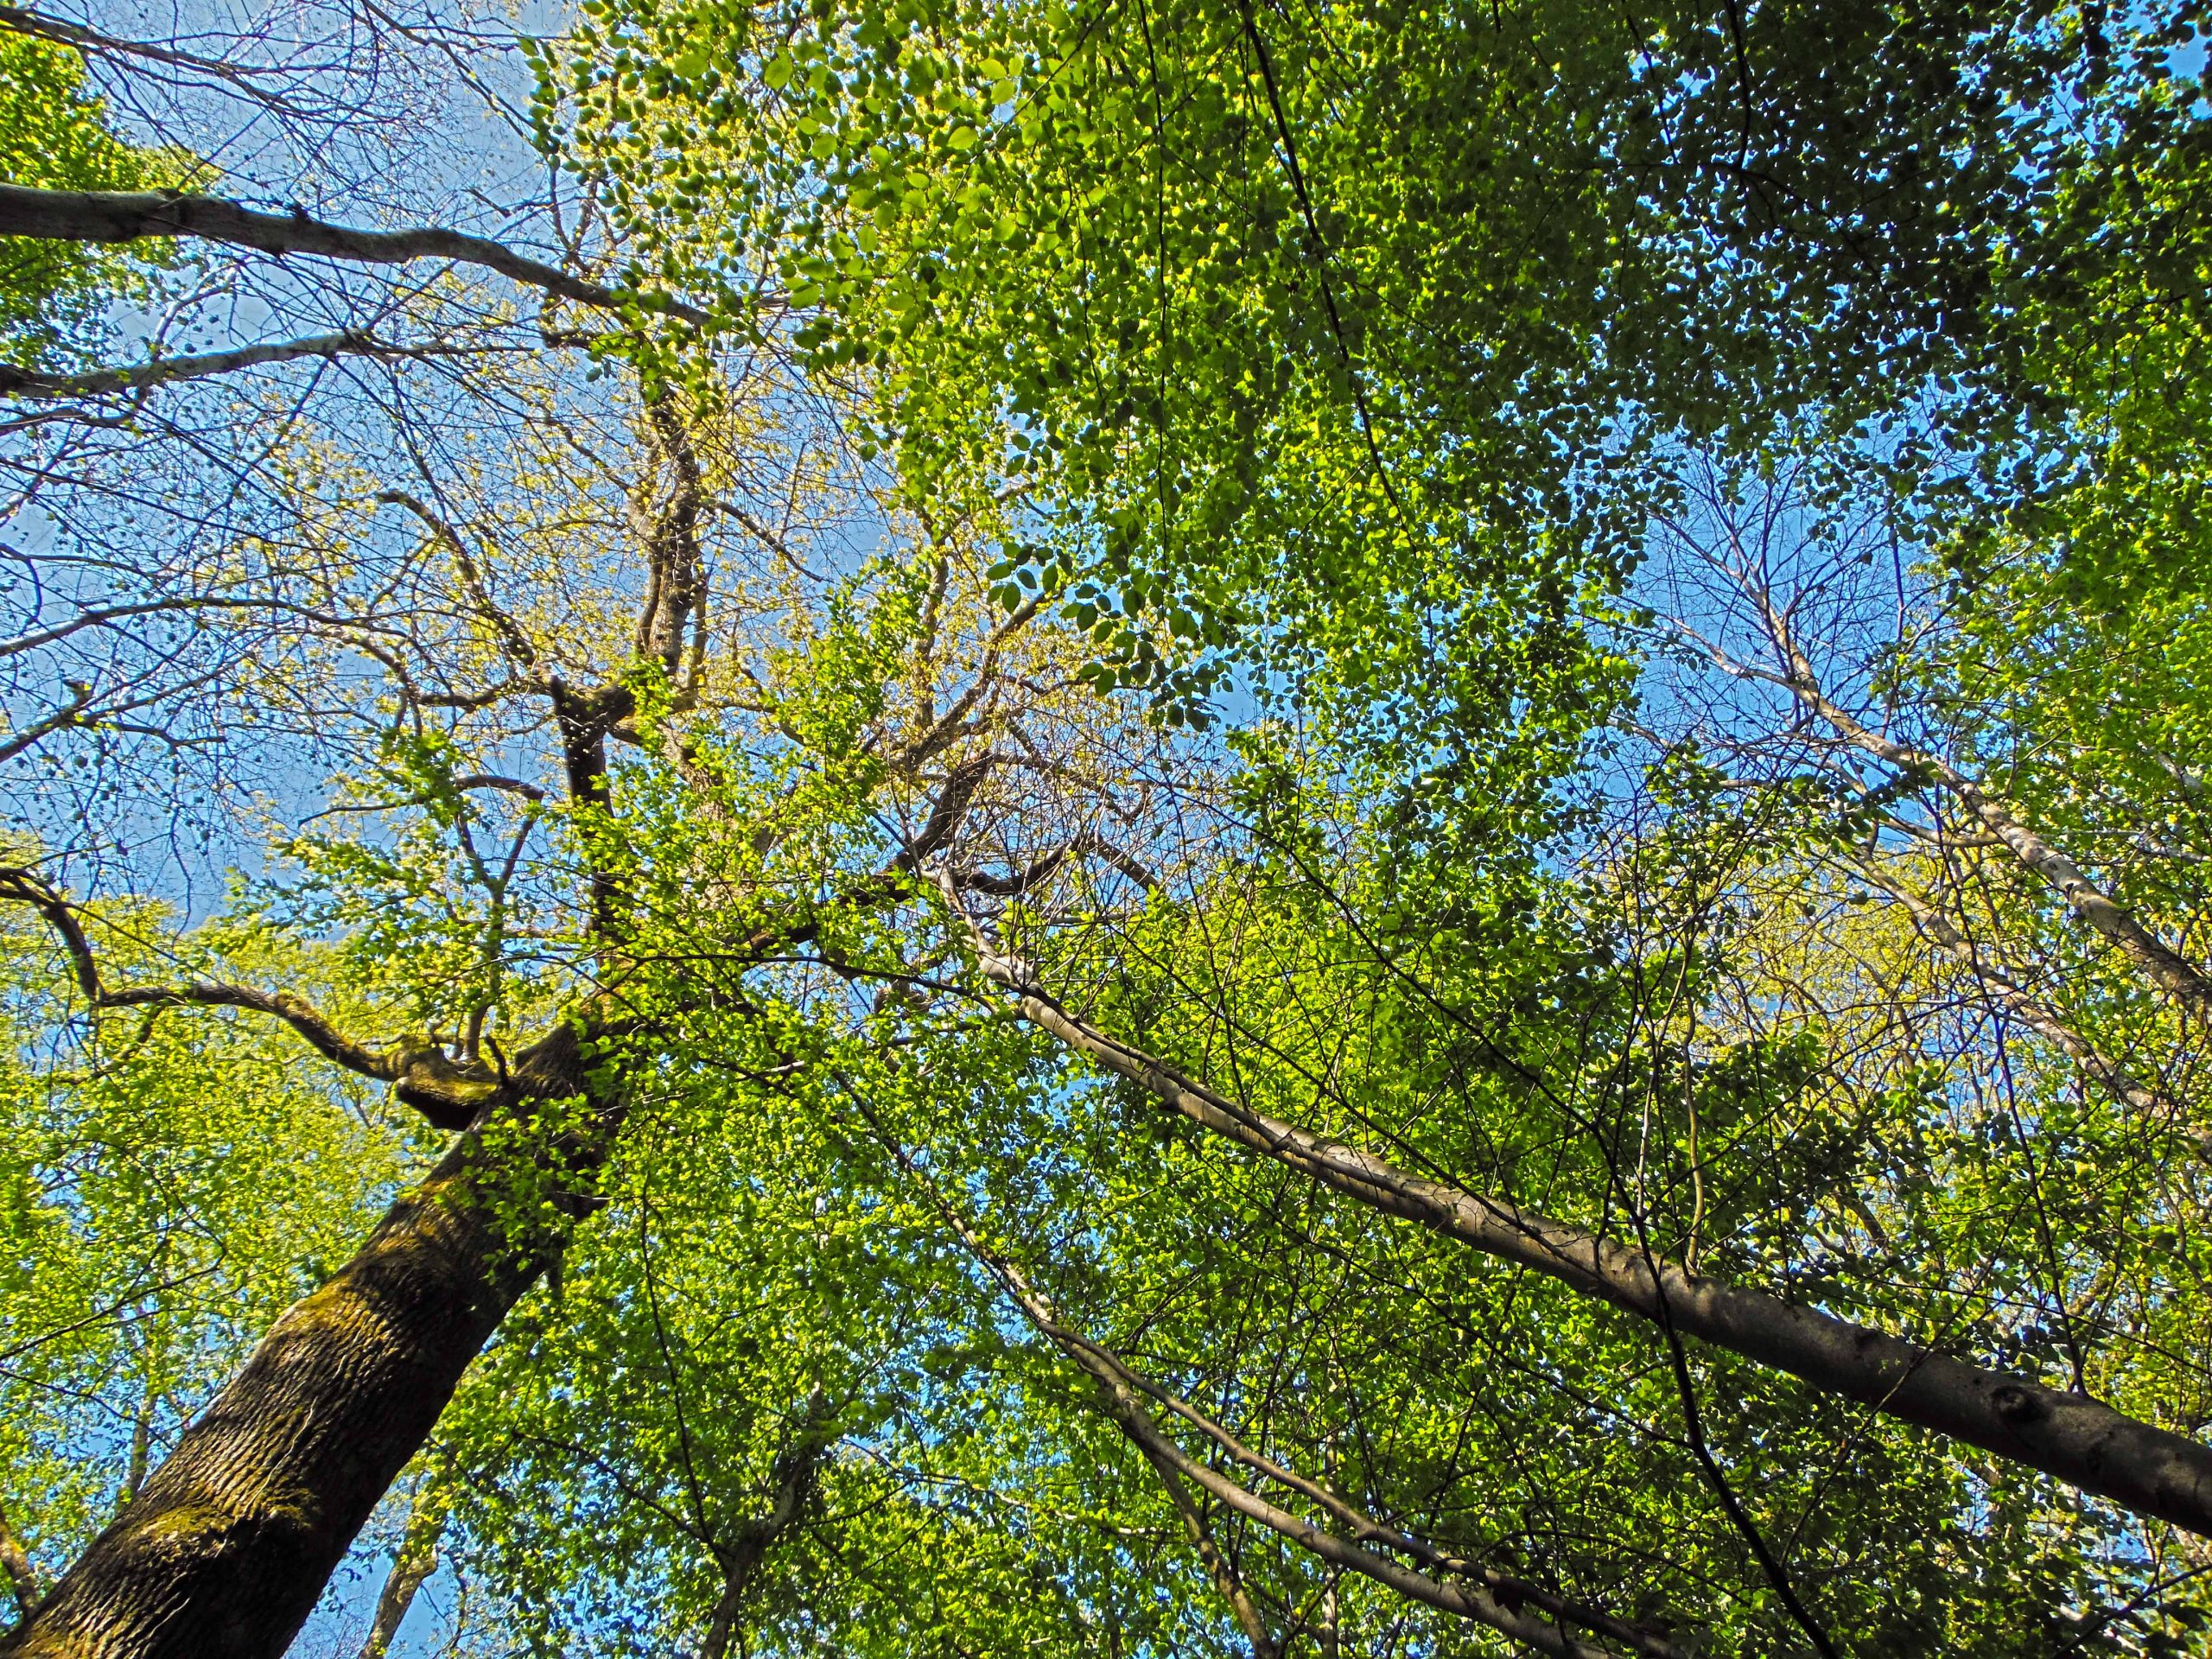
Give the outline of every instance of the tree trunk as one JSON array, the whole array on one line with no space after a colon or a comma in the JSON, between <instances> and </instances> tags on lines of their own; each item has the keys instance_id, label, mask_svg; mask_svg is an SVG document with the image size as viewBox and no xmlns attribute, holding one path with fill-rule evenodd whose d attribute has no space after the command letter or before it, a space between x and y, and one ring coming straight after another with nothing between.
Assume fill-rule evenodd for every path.
<instances>
[{"instance_id":1,"label":"tree trunk","mask_svg":"<svg viewBox=\"0 0 2212 1659\"><path fill-rule=\"evenodd\" d=\"M428 1436L469 1363L517 1300L556 1258L586 1205L575 1182L604 1159L622 1117L620 1103L588 1097L577 1122L554 1128L518 1108L502 1112L493 1130L466 1135L416 1190L396 1204L350 1263L280 1318L245 1365L126 1508L3 1644L10 1659L280 1659L377 1503ZM531 1050L516 1071L515 1097L527 1103L586 1095L582 1041L565 1025ZM547 1215L556 1218L521 1236L502 1214Z\"/></svg>"},{"instance_id":2,"label":"tree trunk","mask_svg":"<svg viewBox=\"0 0 2212 1659\"><path fill-rule=\"evenodd\" d=\"M821 1462L831 1442L817 1419L823 1403L818 1394L809 1408L806 1424L797 1440L777 1458L772 1467L774 1491L770 1512L743 1525L734 1543L712 1548L723 1573L724 1586L700 1645L697 1659L726 1659L737 1619L754 1577L771 1548L798 1522L814 1491Z\"/></svg>"}]
</instances>

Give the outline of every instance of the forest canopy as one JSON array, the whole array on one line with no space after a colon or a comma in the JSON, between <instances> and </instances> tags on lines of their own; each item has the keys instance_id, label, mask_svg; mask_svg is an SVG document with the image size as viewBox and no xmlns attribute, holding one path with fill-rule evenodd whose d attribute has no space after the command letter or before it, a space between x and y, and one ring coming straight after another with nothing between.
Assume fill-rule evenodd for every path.
<instances>
[{"instance_id":1,"label":"forest canopy","mask_svg":"<svg viewBox=\"0 0 2212 1659\"><path fill-rule=\"evenodd\" d=\"M0 11L0 1655L14 1659L883 1655L883 1659L2189 1656L2212 1633L2212 106L2199 5L1176 0L582 0L572 9L359 0Z\"/></svg>"}]
</instances>

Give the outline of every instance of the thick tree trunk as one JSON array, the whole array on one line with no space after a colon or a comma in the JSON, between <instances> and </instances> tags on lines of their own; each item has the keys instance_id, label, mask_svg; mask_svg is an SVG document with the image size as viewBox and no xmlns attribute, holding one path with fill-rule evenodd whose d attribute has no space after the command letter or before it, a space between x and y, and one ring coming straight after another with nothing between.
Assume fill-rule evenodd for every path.
<instances>
[{"instance_id":1,"label":"thick tree trunk","mask_svg":"<svg viewBox=\"0 0 2212 1659\"><path fill-rule=\"evenodd\" d=\"M513 1304L558 1255L568 1227L543 1225L519 1238L501 1214L547 1214L543 1183L554 1185L552 1213L570 1224L583 1210L576 1179L602 1160L620 1122L620 1103L589 1100L577 1124L531 1126L505 1113L493 1132L465 1135L414 1192L399 1200L345 1268L281 1317L240 1371L121 1513L0 1648L11 1659L280 1659L374 1506L426 1439L468 1365ZM575 1098L587 1089L582 1043L565 1026L535 1047L517 1070L517 1094L526 1102Z\"/></svg>"}]
</instances>

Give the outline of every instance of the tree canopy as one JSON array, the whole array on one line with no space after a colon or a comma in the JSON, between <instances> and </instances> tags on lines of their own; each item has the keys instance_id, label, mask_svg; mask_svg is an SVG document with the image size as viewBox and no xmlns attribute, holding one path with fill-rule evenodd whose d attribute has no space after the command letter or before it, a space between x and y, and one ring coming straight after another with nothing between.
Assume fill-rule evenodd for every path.
<instances>
[{"instance_id":1,"label":"tree canopy","mask_svg":"<svg viewBox=\"0 0 2212 1659\"><path fill-rule=\"evenodd\" d=\"M2199 7L1401 3L1305 9L1249 0L585 0L571 11L315 3L148 15L0 8L0 1544L10 1656L1195 1656L2188 1655L2212 1625L2211 600L2204 551L2212 128Z\"/></svg>"}]
</instances>

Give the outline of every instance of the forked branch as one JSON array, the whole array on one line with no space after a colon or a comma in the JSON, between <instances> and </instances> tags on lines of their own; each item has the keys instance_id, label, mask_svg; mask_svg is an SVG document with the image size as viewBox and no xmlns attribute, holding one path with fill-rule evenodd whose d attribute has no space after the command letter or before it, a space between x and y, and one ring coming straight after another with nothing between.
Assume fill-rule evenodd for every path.
<instances>
[{"instance_id":1,"label":"forked branch","mask_svg":"<svg viewBox=\"0 0 2212 1659\"><path fill-rule=\"evenodd\" d=\"M442 1129L467 1128L501 1093L500 1081L483 1067L455 1064L432 1039L403 1042L378 1051L358 1043L304 999L286 992L272 992L220 982L196 981L179 986L108 988L75 907L64 895L26 869L0 868L0 900L24 904L36 912L61 941L80 991L93 1009L226 1007L266 1014L286 1023L327 1059L361 1077L393 1084L397 1097Z\"/></svg>"},{"instance_id":2,"label":"forked branch","mask_svg":"<svg viewBox=\"0 0 2212 1659\"><path fill-rule=\"evenodd\" d=\"M1664 1638L1479 1563L1465 1561L1370 1517L1341 1497L1248 1448L1239 1438L1066 1323L1018 1266L989 1246L887 1136L885 1145L908 1175L921 1183L964 1248L997 1281L1031 1325L1098 1382L1103 1409L1160 1474L1210 1573L1229 1599L1257 1656L1273 1654L1277 1644L1196 1516L1182 1483L1196 1485L1215 1501L1336 1567L1370 1578L1412 1600L1491 1628L1541 1653L1563 1659L1612 1659L1612 1652L1570 1636L1567 1625L1594 1630L1645 1659L1681 1659L1681 1650ZM1182 1449L1153 1414L1148 1397L1201 1433L1226 1457L1313 1503L1352 1535L1349 1538L1295 1515ZM1407 1554L1431 1570L1419 1571L1369 1547L1376 1542Z\"/></svg>"},{"instance_id":3,"label":"forked branch","mask_svg":"<svg viewBox=\"0 0 2212 1659\"><path fill-rule=\"evenodd\" d=\"M2178 1127L2201 1147L2212 1144L2207 1131L2190 1128L2179 1103L2133 1076L2126 1069L2108 1058L1972 941L1936 906L1866 858L1852 863L1858 874L1904 907L1918 933L1959 963L2010 1014L2068 1056L2113 1099L2154 1121Z\"/></svg>"},{"instance_id":4,"label":"forked branch","mask_svg":"<svg viewBox=\"0 0 2212 1659\"><path fill-rule=\"evenodd\" d=\"M1928 750L1895 741L1862 721L1825 693L1814 664L1796 640L1789 620L1764 587L1738 575L1738 584L1760 610L1770 639L1787 671L1781 676L1761 675L1781 683L1849 745L1909 775L1918 774L1947 789L2031 873L2055 892L2078 918L2130 959L2153 983L2199 1015L2212 1017L2212 979L2176 951L1976 779Z\"/></svg>"}]
</instances>

